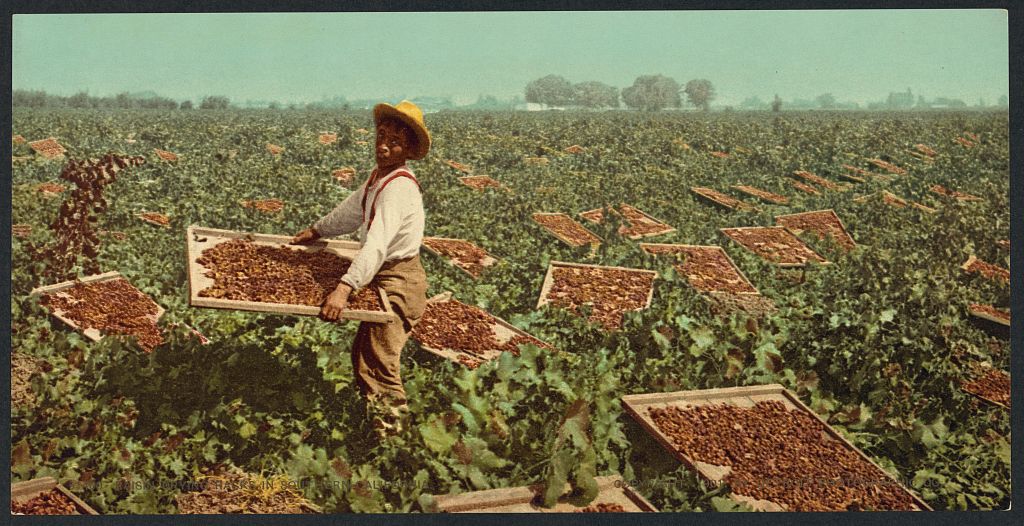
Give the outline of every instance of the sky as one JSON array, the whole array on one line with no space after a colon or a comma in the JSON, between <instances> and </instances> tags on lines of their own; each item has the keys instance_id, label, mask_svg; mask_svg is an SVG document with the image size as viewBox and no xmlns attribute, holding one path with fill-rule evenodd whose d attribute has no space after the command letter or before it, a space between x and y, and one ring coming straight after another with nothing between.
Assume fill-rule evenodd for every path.
<instances>
[{"instance_id":1,"label":"sky","mask_svg":"<svg viewBox=\"0 0 1024 526\"><path fill-rule=\"evenodd\" d=\"M703 77L715 84L718 104L736 104L753 95L767 102L776 94L787 100L831 93L840 101L865 102L885 99L889 92L911 90L928 98L952 96L973 104L983 97L990 104L1008 92L1008 31L1006 11L990 9L955 10L686 11L580 12L85 14L14 15L12 51L14 89L39 89L66 96L82 91L99 96L150 90L177 100L198 100L207 95L226 95L234 101L263 100L310 102L332 97L391 100L406 96L446 96L465 104L486 93L504 99L523 94L527 82L553 73L575 82L594 80L624 89L642 74L664 74L681 83Z\"/></svg>"}]
</instances>

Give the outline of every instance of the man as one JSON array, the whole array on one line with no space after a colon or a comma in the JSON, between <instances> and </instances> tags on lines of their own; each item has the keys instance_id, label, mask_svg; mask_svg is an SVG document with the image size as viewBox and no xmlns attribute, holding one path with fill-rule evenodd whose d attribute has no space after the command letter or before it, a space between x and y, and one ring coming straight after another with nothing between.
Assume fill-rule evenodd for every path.
<instances>
[{"instance_id":1,"label":"man","mask_svg":"<svg viewBox=\"0 0 1024 526\"><path fill-rule=\"evenodd\" d=\"M377 128L376 147L376 168L361 189L351 194L328 214L293 238L292 244L307 243L322 237L331 237L357 231L362 244L347 272L322 304L321 315L326 320L337 320L345 309L350 295L372 281L384 290L399 321L388 324L361 322L352 349L352 359L356 382L369 404L375 428L381 436L400 432L402 418L407 412L406 398L400 375L400 357L403 346L426 308L427 279L419 258L425 219L418 181L406 165L406 160L421 160L430 149L430 136L424 124L421 110L411 102L403 101L396 106L378 104L373 110Z\"/></svg>"}]
</instances>

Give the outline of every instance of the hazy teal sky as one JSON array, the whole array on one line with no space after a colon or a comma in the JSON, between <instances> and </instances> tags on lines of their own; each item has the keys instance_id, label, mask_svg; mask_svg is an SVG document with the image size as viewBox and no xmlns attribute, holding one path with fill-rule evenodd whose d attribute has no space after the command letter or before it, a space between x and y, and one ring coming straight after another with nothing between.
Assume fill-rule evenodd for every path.
<instances>
[{"instance_id":1,"label":"hazy teal sky","mask_svg":"<svg viewBox=\"0 0 1024 526\"><path fill-rule=\"evenodd\" d=\"M183 101L217 93L239 101L254 99L306 102L340 94L350 99L430 95L453 96L457 102L470 102L483 92L505 98L520 94L528 81L553 72L574 82L597 80L623 89L639 75L661 73L683 83L694 78L709 78L718 90L720 104L735 104L754 94L768 101L776 92L785 99L810 98L829 91L842 101L883 100L889 92L910 89L927 97L958 97L972 104L981 96L991 103L1008 91L1008 40L1006 12L998 10L851 10L847 11L754 11L409 13L15 15L13 25L13 87L69 95L83 89L96 96L148 90Z\"/></svg>"}]
</instances>

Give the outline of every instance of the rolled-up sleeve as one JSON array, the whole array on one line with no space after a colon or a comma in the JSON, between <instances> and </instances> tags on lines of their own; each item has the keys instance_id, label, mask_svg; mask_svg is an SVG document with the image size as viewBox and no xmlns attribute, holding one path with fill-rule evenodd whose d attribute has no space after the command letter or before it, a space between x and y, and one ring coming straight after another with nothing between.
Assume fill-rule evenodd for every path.
<instances>
[{"instance_id":1,"label":"rolled-up sleeve","mask_svg":"<svg viewBox=\"0 0 1024 526\"><path fill-rule=\"evenodd\" d=\"M330 212L315 223L314 228L321 237L332 237L351 233L357 230L362 222L361 197L366 190L365 186L359 191L353 192Z\"/></svg>"},{"instance_id":2,"label":"rolled-up sleeve","mask_svg":"<svg viewBox=\"0 0 1024 526\"><path fill-rule=\"evenodd\" d=\"M348 270L341 280L356 290L366 286L374 277L380 269L388 254L388 249L401 228L408 212L401 196L411 191L416 192L415 184L406 179L396 179L381 190L377 203L375 216L366 233L365 239Z\"/></svg>"}]
</instances>

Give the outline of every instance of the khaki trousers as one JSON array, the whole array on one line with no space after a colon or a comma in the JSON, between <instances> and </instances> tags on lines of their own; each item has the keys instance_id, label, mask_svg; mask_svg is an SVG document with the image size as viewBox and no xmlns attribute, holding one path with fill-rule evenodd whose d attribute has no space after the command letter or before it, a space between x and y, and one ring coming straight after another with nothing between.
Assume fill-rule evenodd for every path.
<instances>
[{"instance_id":1,"label":"khaki trousers","mask_svg":"<svg viewBox=\"0 0 1024 526\"><path fill-rule=\"evenodd\" d=\"M400 362L401 352L412 330L424 313L426 306L427 279L418 254L408 259L385 262L372 283L382 288L399 319L391 323L379 323L361 322L352 349L352 361L356 382L363 396L372 401L380 401L392 406L405 404L406 397L400 374Z\"/></svg>"}]
</instances>

